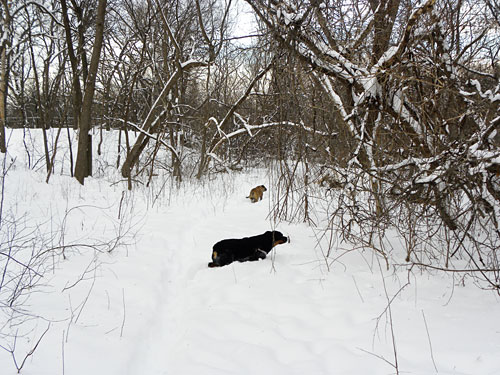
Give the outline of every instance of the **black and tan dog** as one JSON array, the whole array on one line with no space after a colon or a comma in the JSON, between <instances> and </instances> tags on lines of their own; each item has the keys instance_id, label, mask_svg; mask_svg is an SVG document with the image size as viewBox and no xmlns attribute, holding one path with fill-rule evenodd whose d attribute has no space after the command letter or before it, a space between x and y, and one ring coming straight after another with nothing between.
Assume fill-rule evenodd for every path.
<instances>
[{"instance_id":1,"label":"black and tan dog","mask_svg":"<svg viewBox=\"0 0 500 375\"><path fill-rule=\"evenodd\" d=\"M262 200L264 192L268 190L266 188L263 184L252 189L251 190L249 196L245 197L250 199L252 203L254 203L260 200Z\"/></svg>"},{"instance_id":2,"label":"black and tan dog","mask_svg":"<svg viewBox=\"0 0 500 375\"><path fill-rule=\"evenodd\" d=\"M289 238L285 237L280 231L268 231L263 234L255 236L242 238L243 239L226 239L218 242L213 246L212 261L208 265L208 267L219 267L227 265L235 261L243 262L248 261L254 261L265 258L272 248L279 244L289 242Z\"/></svg>"}]
</instances>

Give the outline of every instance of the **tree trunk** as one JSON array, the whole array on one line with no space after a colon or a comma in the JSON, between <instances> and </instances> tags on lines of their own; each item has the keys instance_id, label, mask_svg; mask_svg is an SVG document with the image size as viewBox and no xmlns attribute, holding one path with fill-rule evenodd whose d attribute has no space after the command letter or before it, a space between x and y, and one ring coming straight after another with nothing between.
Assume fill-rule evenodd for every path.
<instances>
[{"instance_id":1,"label":"tree trunk","mask_svg":"<svg viewBox=\"0 0 500 375\"><path fill-rule=\"evenodd\" d=\"M5 125L6 121L6 110L7 84L7 60L6 51L4 47L1 52L1 56L0 89L0 153L6 153Z\"/></svg>"},{"instance_id":2,"label":"tree trunk","mask_svg":"<svg viewBox=\"0 0 500 375\"><path fill-rule=\"evenodd\" d=\"M75 170L75 177L83 186L85 177L91 175L92 155L92 150L91 145L92 139L89 133L91 126L91 120L92 106L95 89L95 84L99 62L103 41L105 12L107 0L99 0L97 13L96 26L96 32L95 39L90 66L86 83L82 106L80 112L78 148Z\"/></svg>"},{"instance_id":3,"label":"tree trunk","mask_svg":"<svg viewBox=\"0 0 500 375\"><path fill-rule=\"evenodd\" d=\"M72 70L73 101L73 105L74 129L79 129L79 119L82 99L82 95L78 70L78 60L75 54L73 44L71 33L71 26L69 21L68 10L66 0L61 0L61 8L67 46L68 54Z\"/></svg>"},{"instance_id":4,"label":"tree trunk","mask_svg":"<svg viewBox=\"0 0 500 375\"><path fill-rule=\"evenodd\" d=\"M8 38L3 38L2 43L0 46L0 153L6 153L6 140L5 135L6 113L6 108L8 84L8 58L7 49L9 42ZM3 13L2 26L4 35L7 35L10 28L11 19L9 6L6 0L2 0Z\"/></svg>"}]
</instances>

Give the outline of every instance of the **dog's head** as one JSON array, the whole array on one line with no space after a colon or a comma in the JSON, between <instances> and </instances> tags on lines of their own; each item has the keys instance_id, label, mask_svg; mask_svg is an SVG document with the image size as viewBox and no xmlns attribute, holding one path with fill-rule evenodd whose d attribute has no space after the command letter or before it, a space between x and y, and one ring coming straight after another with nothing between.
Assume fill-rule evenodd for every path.
<instances>
[{"instance_id":1,"label":"dog's head","mask_svg":"<svg viewBox=\"0 0 500 375\"><path fill-rule=\"evenodd\" d=\"M274 247L280 244L285 244L283 243L289 242L289 238L285 237L281 232L277 231L268 231L264 234L269 237L272 242L272 247Z\"/></svg>"},{"instance_id":2,"label":"dog's head","mask_svg":"<svg viewBox=\"0 0 500 375\"><path fill-rule=\"evenodd\" d=\"M266 187L264 185L260 185L259 188L262 189L260 190L264 192L267 191Z\"/></svg>"}]
</instances>

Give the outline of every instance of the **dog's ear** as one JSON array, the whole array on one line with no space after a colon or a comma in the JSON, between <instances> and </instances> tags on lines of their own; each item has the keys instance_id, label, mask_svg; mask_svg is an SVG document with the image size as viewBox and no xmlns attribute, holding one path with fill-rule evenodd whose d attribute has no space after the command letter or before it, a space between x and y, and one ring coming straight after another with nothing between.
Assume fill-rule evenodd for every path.
<instances>
[{"instance_id":1,"label":"dog's ear","mask_svg":"<svg viewBox=\"0 0 500 375\"><path fill-rule=\"evenodd\" d=\"M272 231L266 231L264 234L265 238L270 240L271 241L273 240L274 236L274 232Z\"/></svg>"}]
</instances>

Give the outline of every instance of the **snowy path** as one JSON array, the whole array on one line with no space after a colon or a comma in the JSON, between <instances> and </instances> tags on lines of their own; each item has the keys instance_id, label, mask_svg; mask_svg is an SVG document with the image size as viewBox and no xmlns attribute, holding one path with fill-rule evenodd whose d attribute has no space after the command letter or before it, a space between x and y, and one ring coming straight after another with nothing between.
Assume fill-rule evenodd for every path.
<instances>
[{"instance_id":1,"label":"snowy path","mask_svg":"<svg viewBox=\"0 0 500 375\"><path fill-rule=\"evenodd\" d=\"M206 207L198 202L190 202L186 206L174 204L164 213L150 215L159 218L147 224L147 228L157 235L151 241L150 246L157 249L157 256L164 259L159 280L162 285L157 288L157 307L150 313L141 351L132 357L127 372L131 374L139 374L145 362L153 373L194 374L198 373L209 374L231 373L244 374L302 374L306 371L312 374L327 374L333 363L344 373L349 373L350 364L341 360L347 354L334 349L345 337L353 334L342 327L343 319L339 321L338 315L354 323L365 324L369 330L371 322L354 322L357 316L345 313L345 307L327 291L331 286L327 280L323 280L314 254L314 241L307 227L282 225L278 228L292 237L292 242L278 247L272 258L256 263L234 264L221 269L208 269L206 265L210 258L211 246L220 239L257 234L269 229L266 219L268 207L265 201L252 205L242 197L234 196L216 202L216 207ZM354 289L353 279L345 278L344 288ZM363 353L354 348L348 356L361 357ZM310 248L310 252L303 253L303 248ZM248 229L251 223L260 223ZM146 238L142 243L148 246Z\"/></svg>"},{"instance_id":2,"label":"snowy path","mask_svg":"<svg viewBox=\"0 0 500 375\"><path fill-rule=\"evenodd\" d=\"M156 235L141 243L155 249L157 260L161 265L155 307L149 314L140 350L129 360L126 373L141 374L145 366L151 374L325 374L386 374L394 370L380 356L394 363L390 324L383 312L387 304L381 277L375 262L368 268L370 254L352 253L336 263L330 273L326 273L311 230L305 226L281 224L278 229L291 236L293 242L278 247L272 257L257 263L235 263L220 269L207 269L206 264L210 259L211 246L220 239L261 233L270 228L266 218L268 207L266 200L254 205L235 194L228 197L220 197L208 205L196 200L181 198L164 212L150 215L149 230ZM435 306L414 296L411 290L394 304L394 324L400 361L421 373L432 373L434 369L422 313L432 323L434 345L438 345L442 357L460 368L461 360L469 370L480 363L449 354L447 336L454 326L442 312L446 310L444 300ZM436 301L449 291L449 284L437 289L433 281L427 286L424 278L418 293L433 295ZM391 296L406 282L404 274L400 280L388 277L391 282L388 288ZM481 354L491 363L499 347L498 340L491 351ZM440 366L441 373L462 373L444 364ZM442 338L434 335L443 330ZM256 228L246 229L254 223Z\"/></svg>"},{"instance_id":3,"label":"snowy path","mask_svg":"<svg viewBox=\"0 0 500 375\"><path fill-rule=\"evenodd\" d=\"M93 253L71 254L44 283L43 293L35 293L30 300L30 309L52 320L51 328L23 370L26 375L86 375L90 374L127 375L255 375L345 375L394 373L394 353L391 326L394 330L400 372L417 374L448 374L500 374L500 331L496 328L500 307L499 299L471 284L456 287L451 276L412 273L409 285L392 302L392 325L386 313L387 301L382 280L386 282L387 294L391 299L408 280L407 272L381 272L371 252L352 251L345 253L339 243L332 255L338 258L328 273L312 229L306 225L281 223L275 228L268 219L269 195L255 205L244 198L250 186L266 182L266 177L253 175L235 175L230 185L212 181L205 186L190 186L163 198L152 208L136 198L132 213L146 219L135 239L138 246L98 255L98 268L92 268L79 283L68 289L93 262ZM52 185L45 184L43 176L19 175L24 185L33 187L31 196L22 191L22 205L45 212L64 212L65 208L83 204L90 199L98 207L111 207L109 214L115 217L122 190L97 181L89 181L84 190L68 178L54 176ZM276 228L291 237L291 243L278 246L271 256L261 262L237 263L218 269L207 268L212 245L220 239L258 234ZM93 223L94 208L73 210L71 229L90 228L96 233L102 229ZM41 319L16 348L19 358L30 349L48 323ZM8 375L16 373L8 353L0 350L0 369ZM56 201L47 209L36 196L65 196L67 201ZM13 178L15 192L19 182Z\"/></svg>"}]
</instances>

